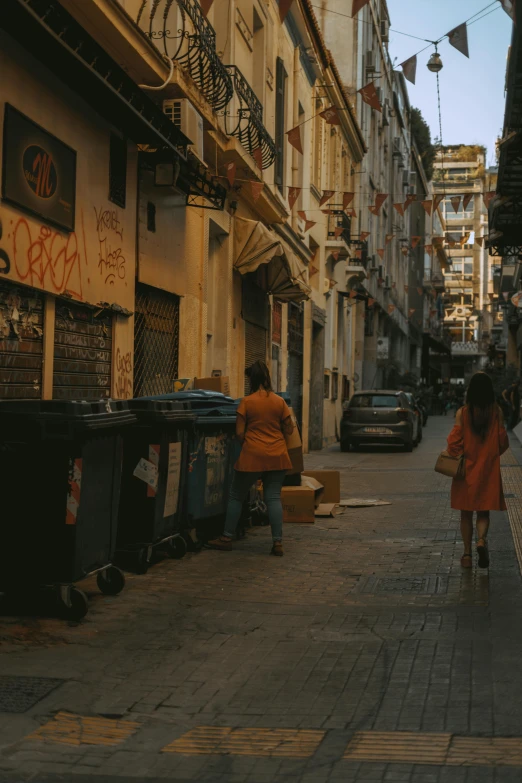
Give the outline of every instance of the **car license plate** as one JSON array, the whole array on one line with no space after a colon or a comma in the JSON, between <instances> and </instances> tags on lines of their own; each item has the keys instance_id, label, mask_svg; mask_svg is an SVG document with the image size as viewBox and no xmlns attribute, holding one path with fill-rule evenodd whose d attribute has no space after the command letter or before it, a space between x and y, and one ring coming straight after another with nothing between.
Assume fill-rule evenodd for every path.
<instances>
[{"instance_id":1,"label":"car license plate","mask_svg":"<svg viewBox=\"0 0 522 783\"><path fill-rule=\"evenodd\" d=\"M382 427L366 427L365 430L366 433L381 434L388 434L391 432L388 428Z\"/></svg>"}]
</instances>

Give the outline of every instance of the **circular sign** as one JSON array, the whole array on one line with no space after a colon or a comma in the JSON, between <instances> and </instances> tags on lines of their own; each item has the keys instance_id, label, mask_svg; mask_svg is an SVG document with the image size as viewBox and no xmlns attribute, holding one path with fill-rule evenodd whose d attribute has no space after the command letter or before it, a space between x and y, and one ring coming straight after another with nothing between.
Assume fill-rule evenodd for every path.
<instances>
[{"instance_id":1,"label":"circular sign","mask_svg":"<svg viewBox=\"0 0 522 783\"><path fill-rule=\"evenodd\" d=\"M57 171L51 156L46 150L38 145L30 145L25 150L23 156L23 168L24 176L28 185L35 194L39 197L45 199L51 198L55 194L57 187Z\"/></svg>"}]
</instances>

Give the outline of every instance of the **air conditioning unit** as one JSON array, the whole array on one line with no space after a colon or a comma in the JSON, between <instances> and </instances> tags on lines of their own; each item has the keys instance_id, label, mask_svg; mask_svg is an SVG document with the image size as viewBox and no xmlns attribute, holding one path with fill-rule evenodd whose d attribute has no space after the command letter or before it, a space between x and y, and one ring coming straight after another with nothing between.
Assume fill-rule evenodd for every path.
<instances>
[{"instance_id":1,"label":"air conditioning unit","mask_svg":"<svg viewBox=\"0 0 522 783\"><path fill-rule=\"evenodd\" d=\"M415 172L410 172L410 176L409 183L412 188L415 188L417 184L417 173Z\"/></svg>"},{"instance_id":2,"label":"air conditioning unit","mask_svg":"<svg viewBox=\"0 0 522 783\"><path fill-rule=\"evenodd\" d=\"M388 99L385 99L384 103L382 106L382 126L385 127L389 126L389 118L390 112L389 107L389 103Z\"/></svg>"},{"instance_id":3,"label":"air conditioning unit","mask_svg":"<svg viewBox=\"0 0 522 783\"><path fill-rule=\"evenodd\" d=\"M323 294L327 295L326 294L330 293L331 289L330 284L330 279L328 278L324 278L323 285Z\"/></svg>"},{"instance_id":4,"label":"air conditioning unit","mask_svg":"<svg viewBox=\"0 0 522 783\"><path fill-rule=\"evenodd\" d=\"M391 289L390 280L389 276L386 276L385 281L384 288L385 290L389 290Z\"/></svg>"},{"instance_id":5,"label":"air conditioning unit","mask_svg":"<svg viewBox=\"0 0 522 783\"><path fill-rule=\"evenodd\" d=\"M381 105L382 108L383 100L383 90L381 87L377 87L376 90L377 95L379 102Z\"/></svg>"},{"instance_id":6,"label":"air conditioning unit","mask_svg":"<svg viewBox=\"0 0 522 783\"><path fill-rule=\"evenodd\" d=\"M410 171L404 169L403 174L403 186L404 188L408 188L410 184Z\"/></svg>"},{"instance_id":7,"label":"air conditioning unit","mask_svg":"<svg viewBox=\"0 0 522 783\"><path fill-rule=\"evenodd\" d=\"M388 20L381 20L380 24L380 28L381 38L384 43L388 43L389 41L389 36L390 24Z\"/></svg>"},{"instance_id":8,"label":"air conditioning unit","mask_svg":"<svg viewBox=\"0 0 522 783\"><path fill-rule=\"evenodd\" d=\"M376 265L376 258L375 254L371 254L368 258L369 267L370 271L376 271L380 268Z\"/></svg>"},{"instance_id":9,"label":"air conditioning unit","mask_svg":"<svg viewBox=\"0 0 522 783\"><path fill-rule=\"evenodd\" d=\"M365 59L365 66L366 74L370 73L374 73L376 70L375 57L373 51L369 50L366 54Z\"/></svg>"},{"instance_id":10,"label":"air conditioning unit","mask_svg":"<svg viewBox=\"0 0 522 783\"><path fill-rule=\"evenodd\" d=\"M378 270L378 276L381 280L383 277L384 273L384 269L382 265L379 265Z\"/></svg>"},{"instance_id":11,"label":"air conditioning unit","mask_svg":"<svg viewBox=\"0 0 522 783\"><path fill-rule=\"evenodd\" d=\"M196 157L202 162L204 162L204 146L203 119L188 99L169 99L163 101L163 112L173 123L191 142L189 148Z\"/></svg>"},{"instance_id":12,"label":"air conditioning unit","mask_svg":"<svg viewBox=\"0 0 522 783\"><path fill-rule=\"evenodd\" d=\"M393 142L393 153L394 157L397 156L402 156L402 150L401 141L400 137L394 137Z\"/></svg>"}]
</instances>

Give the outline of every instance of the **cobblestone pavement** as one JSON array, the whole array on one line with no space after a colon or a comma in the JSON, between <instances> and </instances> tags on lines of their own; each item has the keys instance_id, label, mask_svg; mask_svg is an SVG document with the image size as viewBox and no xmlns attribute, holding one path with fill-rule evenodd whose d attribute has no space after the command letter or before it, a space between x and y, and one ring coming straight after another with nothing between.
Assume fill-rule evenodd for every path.
<instances>
[{"instance_id":1,"label":"cobblestone pavement","mask_svg":"<svg viewBox=\"0 0 522 783\"><path fill-rule=\"evenodd\" d=\"M522 780L522 627L519 621L522 593L515 543L522 541L519 506L522 489L521 449L514 443L503 461L510 514L492 514L491 571L461 571L457 513L449 508L449 481L432 470L452 421L441 417L429 419L422 445L411 454L381 448L342 455L336 446L307 457L307 467L341 469L342 497L378 497L392 501L388 506L348 510L312 525L286 525L284 559L270 558L268 529L255 527L230 553L204 551L179 561L163 560L144 576L129 576L126 590L116 598L103 597L89 584L93 608L81 625L43 617L0 617L0 696L22 686L20 676L46 678L30 687L51 691L24 713L0 713L0 779L12 782L30 779L42 783L119 783L123 780L219 781L223 783L339 782L366 781L505 783Z\"/></svg>"}]
</instances>

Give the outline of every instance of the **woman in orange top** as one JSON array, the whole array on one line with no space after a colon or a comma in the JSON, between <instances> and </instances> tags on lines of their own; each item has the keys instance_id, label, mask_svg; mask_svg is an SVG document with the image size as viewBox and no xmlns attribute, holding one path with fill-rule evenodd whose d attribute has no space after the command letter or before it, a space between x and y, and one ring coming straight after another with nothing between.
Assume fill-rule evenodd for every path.
<instances>
[{"instance_id":1,"label":"woman in orange top","mask_svg":"<svg viewBox=\"0 0 522 783\"><path fill-rule=\"evenodd\" d=\"M496 403L493 385L489 375L479 371L471 379L466 397L467 404L457 412L455 425L448 438L448 452L453 456L465 455L465 478L453 479L451 493L451 508L461 510L461 531L464 547L461 564L464 568L472 568L473 512L477 512L477 548L479 568L489 567L489 556L487 544L487 536L489 525L489 514L491 510L506 510L500 468L500 455L506 451L509 444L501 410Z\"/></svg>"},{"instance_id":2,"label":"woman in orange top","mask_svg":"<svg viewBox=\"0 0 522 783\"><path fill-rule=\"evenodd\" d=\"M258 478L262 477L264 498L268 511L271 526L273 542L271 555L283 556L282 539L283 513L281 499L281 490L287 470L292 467L284 436L292 434L293 426L290 410L284 400L272 391L269 370L264 362L256 361L249 370L251 394L242 400L237 410L236 435L242 445L241 454L235 466L235 471L229 497L224 534L215 540L208 542L211 547L223 550L230 550L245 499L250 489Z\"/></svg>"}]
</instances>

